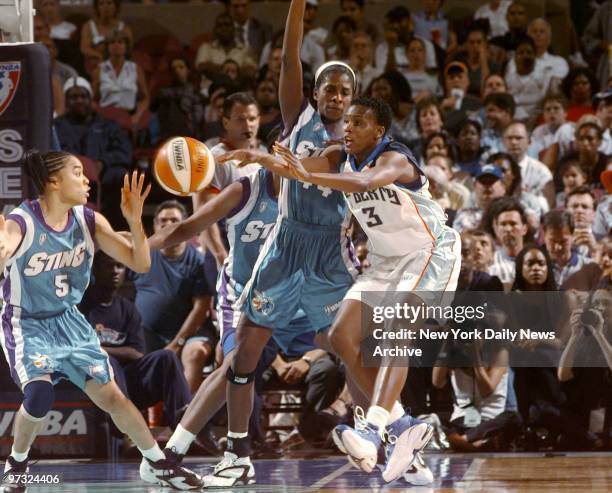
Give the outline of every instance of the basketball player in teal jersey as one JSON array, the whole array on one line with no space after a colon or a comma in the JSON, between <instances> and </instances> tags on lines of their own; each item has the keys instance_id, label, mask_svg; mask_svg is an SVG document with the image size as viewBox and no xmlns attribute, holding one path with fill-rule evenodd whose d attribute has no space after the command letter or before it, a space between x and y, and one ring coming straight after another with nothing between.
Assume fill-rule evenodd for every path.
<instances>
[{"instance_id":1,"label":"basketball player in teal jersey","mask_svg":"<svg viewBox=\"0 0 612 493\"><path fill-rule=\"evenodd\" d=\"M25 201L5 218L0 215L0 268L3 274L0 341L14 380L23 393L23 402L16 416L13 447L4 467L5 481L12 482L27 473L28 455L32 444L54 402L54 384L64 377L83 390L97 406L110 414L117 428L128 435L143 454L139 475L145 481L181 489L200 489L202 480L196 474L169 461L152 436L139 411L121 392L115 383L107 354L102 350L96 332L76 308L89 282L95 242L101 250L137 272L146 272L150 267L150 253L141 221L143 203L150 190L150 185L143 191L144 175L133 173L130 181L126 174L121 192L121 210L131 230L131 241L114 231L104 216L84 206L87 201L89 186L80 161L70 154L63 152L28 152L23 165L39 196L37 200Z\"/></svg>"},{"instance_id":2,"label":"basketball player in teal jersey","mask_svg":"<svg viewBox=\"0 0 612 493\"><path fill-rule=\"evenodd\" d=\"M456 289L460 262L460 243L457 233L445 225L445 214L431 198L425 176L408 148L385 135L391 124L391 109L379 100L361 99L353 102L344 119L345 145L328 147L321 156L298 160L288 148L277 144L276 149L281 158L247 151L234 151L223 159L239 160L244 165L254 161L282 175L342 191L348 204L370 241L371 266L356 282L346 296L330 331L329 338L334 350L346 364L348 372L365 394L372 397L367 416L357 412L355 429L342 425L336 428L333 437L339 448L349 455L352 462L368 472L372 471L377 462L379 450L384 443L386 455L383 477L386 481L393 481L403 474L430 438L432 429L408 416L397 418L392 411L407 377L407 367L391 366L378 369L361 367L362 315L370 310L382 302L367 295L373 292L397 292L405 300L412 302L440 303L442 293ZM414 466L424 470L424 465L419 457ZM433 297L426 296L424 292L431 292Z\"/></svg>"}]
</instances>

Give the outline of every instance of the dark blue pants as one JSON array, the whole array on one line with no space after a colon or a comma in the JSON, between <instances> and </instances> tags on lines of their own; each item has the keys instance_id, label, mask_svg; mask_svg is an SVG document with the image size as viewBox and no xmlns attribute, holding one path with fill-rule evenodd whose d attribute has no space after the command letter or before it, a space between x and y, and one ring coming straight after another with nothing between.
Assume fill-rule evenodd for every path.
<instances>
[{"instance_id":1,"label":"dark blue pants","mask_svg":"<svg viewBox=\"0 0 612 493\"><path fill-rule=\"evenodd\" d=\"M180 420L177 412L189 404L192 397L183 374L182 367L178 358L174 353L168 350L162 349L147 354L137 360L122 367L116 359L110 356L110 360L115 374L115 380L120 389L128 396L138 409L145 409L163 400L164 413L169 425L174 429Z\"/></svg>"}]
</instances>

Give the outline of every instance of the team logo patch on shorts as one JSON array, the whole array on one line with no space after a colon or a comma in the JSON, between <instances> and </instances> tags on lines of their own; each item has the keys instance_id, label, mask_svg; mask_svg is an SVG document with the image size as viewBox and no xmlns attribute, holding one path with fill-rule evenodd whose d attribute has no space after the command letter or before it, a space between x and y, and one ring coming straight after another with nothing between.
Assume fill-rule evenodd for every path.
<instances>
[{"instance_id":1,"label":"team logo patch on shorts","mask_svg":"<svg viewBox=\"0 0 612 493\"><path fill-rule=\"evenodd\" d=\"M99 365L92 365L87 368L87 373L92 377L104 375L106 374L106 370L102 364L97 364Z\"/></svg>"},{"instance_id":2,"label":"team logo patch on shorts","mask_svg":"<svg viewBox=\"0 0 612 493\"><path fill-rule=\"evenodd\" d=\"M266 316L272 313L274 309L274 303L272 299L268 297L263 293L255 291L255 295L252 300L251 304L254 310L261 313Z\"/></svg>"},{"instance_id":3,"label":"team logo patch on shorts","mask_svg":"<svg viewBox=\"0 0 612 493\"><path fill-rule=\"evenodd\" d=\"M53 365L48 355L44 355L40 353L37 353L28 357L31 359L35 367L44 371L53 372Z\"/></svg>"}]
</instances>

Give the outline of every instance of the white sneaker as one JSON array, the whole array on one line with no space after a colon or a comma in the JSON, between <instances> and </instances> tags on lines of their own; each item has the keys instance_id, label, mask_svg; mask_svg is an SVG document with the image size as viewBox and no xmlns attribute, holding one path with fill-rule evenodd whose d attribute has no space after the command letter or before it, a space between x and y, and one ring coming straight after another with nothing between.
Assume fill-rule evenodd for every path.
<instances>
[{"instance_id":1,"label":"white sneaker","mask_svg":"<svg viewBox=\"0 0 612 493\"><path fill-rule=\"evenodd\" d=\"M434 479L432 472L424 461L422 452L417 452L414 460L411 466L404 472L403 476L404 480L410 484L417 486L423 486L432 483Z\"/></svg>"},{"instance_id":2,"label":"white sneaker","mask_svg":"<svg viewBox=\"0 0 612 493\"><path fill-rule=\"evenodd\" d=\"M205 488L240 486L255 484L255 470L249 457L238 458L235 454L229 452L225 452L224 457L215 467L212 474L204 476L203 480Z\"/></svg>"},{"instance_id":3,"label":"white sneaker","mask_svg":"<svg viewBox=\"0 0 612 493\"><path fill-rule=\"evenodd\" d=\"M167 458L153 462L143 457L139 470L141 479L146 482L172 488L179 490L197 490L202 488L203 484L201 476L182 466L167 455Z\"/></svg>"}]
</instances>

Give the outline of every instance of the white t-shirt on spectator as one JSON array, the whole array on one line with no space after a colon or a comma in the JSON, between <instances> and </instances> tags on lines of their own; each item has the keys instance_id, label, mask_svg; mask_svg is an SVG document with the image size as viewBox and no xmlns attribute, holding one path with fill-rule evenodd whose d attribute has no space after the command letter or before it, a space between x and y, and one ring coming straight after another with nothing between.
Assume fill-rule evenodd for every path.
<instances>
[{"instance_id":1,"label":"white t-shirt on spectator","mask_svg":"<svg viewBox=\"0 0 612 493\"><path fill-rule=\"evenodd\" d=\"M300 57L301 61L308 64L313 74L325 61L325 52L322 46L316 41L314 36L305 36L300 51ZM260 68L267 64L271 48L271 43L269 40L264 46L261 53L259 61L259 66Z\"/></svg>"},{"instance_id":2,"label":"white t-shirt on spectator","mask_svg":"<svg viewBox=\"0 0 612 493\"><path fill-rule=\"evenodd\" d=\"M216 166L214 175L210 185L211 187L221 191L235 181L256 171L260 168L260 165L256 163L251 163L241 168L237 166L235 161L230 161L220 166ZM210 149L215 158L233 150L233 149L224 142L221 142ZM260 146L259 150L266 150L264 146Z\"/></svg>"},{"instance_id":3,"label":"white t-shirt on spectator","mask_svg":"<svg viewBox=\"0 0 612 493\"><path fill-rule=\"evenodd\" d=\"M418 36L414 36L424 41L425 47L425 66L428 68L437 68L435 49L431 41L425 39ZM375 53L375 62L383 71L387 62L388 52L388 45L386 41L382 41L377 47ZM396 66L398 70L409 68L409 63L406 54L406 50L404 45L398 45L395 49L395 54Z\"/></svg>"},{"instance_id":4,"label":"white t-shirt on spectator","mask_svg":"<svg viewBox=\"0 0 612 493\"><path fill-rule=\"evenodd\" d=\"M550 147L555 141L555 137L560 127L554 130L546 123L544 123L536 127L531 134L531 141L528 152L530 156L537 158L540 152Z\"/></svg>"},{"instance_id":5,"label":"white t-shirt on spectator","mask_svg":"<svg viewBox=\"0 0 612 493\"><path fill-rule=\"evenodd\" d=\"M437 77L436 77L425 72L412 72L406 69L399 70L410 85L413 98L422 90L426 90L430 92L432 96L442 96L442 90Z\"/></svg>"},{"instance_id":6,"label":"white t-shirt on spectator","mask_svg":"<svg viewBox=\"0 0 612 493\"><path fill-rule=\"evenodd\" d=\"M569 66L567 62L563 57L550 54L551 53L546 52L540 57L536 59L542 64L546 71L550 73L551 77L562 79L568 74L569 70Z\"/></svg>"},{"instance_id":7,"label":"white t-shirt on spectator","mask_svg":"<svg viewBox=\"0 0 612 493\"><path fill-rule=\"evenodd\" d=\"M537 59L533 70L530 74L522 76L517 73L514 59L511 59L506 70L505 80L508 87L508 92L513 95L516 105L515 118L520 120L525 119L532 119L536 117L538 110L537 106L544 98L548 90L551 78L550 71Z\"/></svg>"},{"instance_id":8,"label":"white t-shirt on spectator","mask_svg":"<svg viewBox=\"0 0 612 493\"><path fill-rule=\"evenodd\" d=\"M572 151L575 138L575 122L567 122L560 127L555 134L554 139L554 143L557 143L559 148L558 153L558 159L560 159ZM612 136L609 128L603 133L602 143L598 149L601 152L608 155L612 154Z\"/></svg>"},{"instance_id":9,"label":"white t-shirt on spectator","mask_svg":"<svg viewBox=\"0 0 612 493\"><path fill-rule=\"evenodd\" d=\"M551 171L545 164L538 160L530 157L527 155L518 163L521 170L522 185L524 189L536 195L541 194L546 184L550 182L553 177Z\"/></svg>"},{"instance_id":10,"label":"white t-shirt on spectator","mask_svg":"<svg viewBox=\"0 0 612 493\"><path fill-rule=\"evenodd\" d=\"M491 30L490 33L490 37L503 36L509 29L506 19L507 10L512 3L512 0L501 0L499 7L494 12L491 8L489 2L486 3L477 9L474 15L474 19L487 18L489 22Z\"/></svg>"},{"instance_id":11,"label":"white t-shirt on spectator","mask_svg":"<svg viewBox=\"0 0 612 493\"><path fill-rule=\"evenodd\" d=\"M597 206L593 223L592 230L594 236L599 241L608 235L612 229L612 195L606 195Z\"/></svg>"},{"instance_id":12,"label":"white t-shirt on spectator","mask_svg":"<svg viewBox=\"0 0 612 493\"><path fill-rule=\"evenodd\" d=\"M71 39L72 33L76 31L76 26L71 23L66 21L62 21L62 22L58 24L51 27L50 32L51 38L55 39L66 40Z\"/></svg>"},{"instance_id":13,"label":"white t-shirt on spectator","mask_svg":"<svg viewBox=\"0 0 612 493\"><path fill-rule=\"evenodd\" d=\"M508 371L506 370L496 387L490 394L485 397L481 395L475 380L473 376L469 375L460 369L454 369L451 373L451 382L455 396L455 400L451 417L451 421L465 417L467 408L473 406L477 409L483 421L495 418L506 410L506 406L508 390Z\"/></svg>"},{"instance_id":14,"label":"white t-shirt on spectator","mask_svg":"<svg viewBox=\"0 0 612 493\"><path fill-rule=\"evenodd\" d=\"M506 254L503 248L496 248L493 258L493 263L489 268L488 273L493 276L497 276L503 284L511 284L514 282L516 269L515 264L515 258Z\"/></svg>"}]
</instances>

